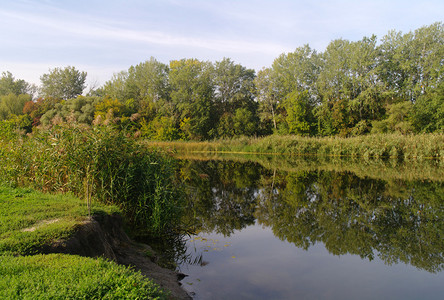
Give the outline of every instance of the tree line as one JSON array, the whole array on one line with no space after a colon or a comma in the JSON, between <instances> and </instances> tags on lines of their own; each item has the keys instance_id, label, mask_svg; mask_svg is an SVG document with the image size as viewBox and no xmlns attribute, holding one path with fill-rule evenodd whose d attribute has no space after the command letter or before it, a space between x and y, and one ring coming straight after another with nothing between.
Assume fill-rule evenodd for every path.
<instances>
[{"instance_id":1,"label":"tree line","mask_svg":"<svg viewBox=\"0 0 444 300\"><path fill-rule=\"evenodd\" d=\"M365 37L358 41L340 39L332 40L323 52L319 52L307 45L296 48L294 52L284 53L275 59L272 65L257 72L227 58L214 62L189 59L174 60L167 64L161 63L153 57L116 74L102 86L85 93L87 73L78 70L74 67L56 68L41 76L40 89L16 78L9 72L4 72L0 80L0 119L12 122L29 131L35 126L47 126L63 122L76 122L89 124L115 126L132 130L136 135L155 140L202 140L240 136L261 136L273 134L289 134L313 136L352 136L373 133L398 132L403 133L444 132L444 88L443 77L444 55L444 29L442 21L405 33L390 30L379 42L376 36Z\"/></svg>"}]
</instances>

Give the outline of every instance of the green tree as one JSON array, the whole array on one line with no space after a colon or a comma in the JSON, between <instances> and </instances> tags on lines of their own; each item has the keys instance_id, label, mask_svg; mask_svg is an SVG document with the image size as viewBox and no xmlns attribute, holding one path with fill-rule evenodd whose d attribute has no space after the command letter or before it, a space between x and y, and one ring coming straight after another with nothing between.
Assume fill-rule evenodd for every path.
<instances>
[{"instance_id":1,"label":"green tree","mask_svg":"<svg viewBox=\"0 0 444 300\"><path fill-rule=\"evenodd\" d=\"M240 64L236 64L228 58L224 58L223 60L215 63L214 70L214 85L215 90L214 97L219 114L221 115L228 112L230 113L234 113L236 109L244 107L251 108L253 105L255 87L254 85L255 71L252 69L248 69Z\"/></svg>"},{"instance_id":2,"label":"green tree","mask_svg":"<svg viewBox=\"0 0 444 300\"><path fill-rule=\"evenodd\" d=\"M169 83L171 88L171 101L174 107L173 116L179 124L185 139L205 139L210 136L210 132L214 127L215 123L211 120L214 113L213 101L214 89L212 74L213 74L213 67L211 63L207 62L202 62L196 59L184 59L177 61L170 61Z\"/></svg>"},{"instance_id":3,"label":"green tree","mask_svg":"<svg viewBox=\"0 0 444 300\"><path fill-rule=\"evenodd\" d=\"M32 85L21 79L15 79L12 74L8 71L7 72L3 72L1 77L0 80L0 96L5 96L11 94L17 95L24 94L28 94L33 95L35 91L35 86Z\"/></svg>"},{"instance_id":4,"label":"green tree","mask_svg":"<svg viewBox=\"0 0 444 300\"><path fill-rule=\"evenodd\" d=\"M0 120L4 120L9 118L13 115L19 115L23 114L23 110L26 103L31 100L31 96L27 94L21 94L17 95L12 93L4 96L0 96Z\"/></svg>"},{"instance_id":5,"label":"green tree","mask_svg":"<svg viewBox=\"0 0 444 300\"><path fill-rule=\"evenodd\" d=\"M78 71L75 67L69 66L64 68L60 68L50 69L48 73L41 76L40 79L42 84L41 89L41 95L47 98L64 99L64 100L76 98L78 96L82 94L86 86L85 83L87 73Z\"/></svg>"},{"instance_id":6,"label":"green tree","mask_svg":"<svg viewBox=\"0 0 444 300\"><path fill-rule=\"evenodd\" d=\"M169 89L168 76L169 70L168 66L151 57L151 59L131 67L127 71L123 71L113 75L113 78L105 83L101 90L101 95L107 95L113 98L117 99L123 103L129 99L134 99L136 105L140 113L146 118L152 119L151 113L153 109L157 111L157 109L163 112L168 111L168 107Z\"/></svg>"},{"instance_id":7,"label":"green tree","mask_svg":"<svg viewBox=\"0 0 444 300\"><path fill-rule=\"evenodd\" d=\"M74 99L69 99L69 101L63 101L55 104L52 109L49 110L44 113L41 118L41 124L48 125L54 123L66 122L71 123L75 122L87 124L91 125L94 118L97 104L103 100L99 97L88 97L80 96Z\"/></svg>"},{"instance_id":8,"label":"green tree","mask_svg":"<svg viewBox=\"0 0 444 300\"><path fill-rule=\"evenodd\" d=\"M279 103L279 99L276 95L273 84L272 77L272 68L264 68L259 71L255 79L256 93L256 97L258 104L258 115L261 121L261 125L264 129L264 133L268 133L271 131L267 129L271 127L275 130L277 129L277 123L276 119L277 111Z\"/></svg>"},{"instance_id":9,"label":"green tree","mask_svg":"<svg viewBox=\"0 0 444 300\"><path fill-rule=\"evenodd\" d=\"M294 91L308 91L310 96L315 103L319 101L315 84L318 77L321 65L318 54L315 50L311 49L309 45L304 45L304 46L296 48L295 51L287 54L283 54L274 60L272 67L272 72L271 76L273 84L273 88L276 96L282 99Z\"/></svg>"},{"instance_id":10,"label":"green tree","mask_svg":"<svg viewBox=\"0 0 444 300\"><path fill-rule=\"evenodd\" d=\"M317 86L321 103L316 110L318 121L319 132L324 135L340 134L347 135L352 131L357 132L361 130L360 128L352 129L356 126L361 127L364 120L375 120L381 118L384 114L384 107L383 96L385 89L377 74L379 52L376 46L376 35L369 38L365 36L361 41L353 42L341 39L332 41L322 55L323 64L317 82Z\"/></svg>"},{"instance_id":11,"label":"green tree","mask_svg":"<svg viewBox=\"0 0 444 300\"><path fill-rule=\"evenodd\" d=\"M316 124L312 112L313 108L310 100L310 96L307 90L300 92L296 90L287 95L283 103L285 109L286 115L285 119L286 123L287 134L309 135L315 127Z\"/></svg>"},{"instance_id":12,"label":"green tree","mask_svg":"<svg viewBox=\"0 0 444 300\"><path fill-rule=\"evenodd\" d=\"M233 117L233 128L236 135L242 135L251 136L255 134L256 133L257 125L257 120L255 117L254 113L253 113L245 107L243 108L238 108L235 112L234 116Z\"/></svg>"},{"instance_id":13,"label":"green tree","mask_svg":"<svg viewBox=\"0 0 444 300\"><path fill-rule=\"evenodd\" d=\"M414 102L430 88L436 88L442 79L443 70L444 44L444 27L442 22L438 22L428 26L422 27L414 31L405 34L395 31L390 31L387 35L383 37L380 47L381 52L379 74L381 79L390 91L394 93L395 97L401 100L408 100Z\"/></svg>"},{"instance_id":14,"label":"green tree","mask_svg":"<svg viewBox=\"0 0 444 300\"><path fill-rule=\"evenodd\" d=\"M413 108L412 123L414 127L417 132L444 132L444 82L441 82L438 88L429 93L420 96L416 102Z\"/></svg>"},{"instance_id":15,"label":"green tree","mask_svg":"<svg viewBox=\"0 0 444 300\"><path fill-rule=\"evenodd\" d=\"M373 121L373 127L372 132L376 133L395 132L406 133L410 133L414 130L410 120L412 113L413 108L413 104L409 101L404 101L396 103L387 105L387 118L383 120L379 121Z\"/></svg>"}]
</instances>

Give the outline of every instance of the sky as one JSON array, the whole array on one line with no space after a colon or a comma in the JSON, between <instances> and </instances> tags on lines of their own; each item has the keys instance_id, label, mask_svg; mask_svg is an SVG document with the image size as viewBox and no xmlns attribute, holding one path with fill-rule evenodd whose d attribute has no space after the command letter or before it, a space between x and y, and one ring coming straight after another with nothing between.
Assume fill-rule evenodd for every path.
<instances>
[{"instance_id":1,"label":"sky","mask_svg":"<svg viewBox=\"0 0 444 300\"><path fill-rule=\"evenodd\" d=\"M259 70L264 67L269 67L280 54L291 52L307 43L321 53L332 40L341 38L353 41L375 34L379 40L391 30L406 32L444 20L444 1L440 0L373 0L269 0L194 0L105 0L0 0L0 72L10 71L16 79L21 79L40 85L40 76L57 67L74 66L77 70L88 72L87 85L98 87L111 79L114 74L153 57L159 61L168 64L172 59L193 58L215 62L227 57L248 68Z\"/></svg>"}]
</instances>

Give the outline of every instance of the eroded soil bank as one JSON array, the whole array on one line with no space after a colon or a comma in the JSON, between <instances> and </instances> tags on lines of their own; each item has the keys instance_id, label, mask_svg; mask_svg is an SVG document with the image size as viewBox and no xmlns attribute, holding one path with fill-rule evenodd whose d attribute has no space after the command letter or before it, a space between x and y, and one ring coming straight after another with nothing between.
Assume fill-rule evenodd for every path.
<instances>
[{"instance_id":1,"label":"eroded soil bank","mask_svg":"<svg viewBox=\"0 0 444 300\"><path fill-rule=\"evenodd\" d=\"M57 241L50 245L45 246L42 250L43 253L62 253L93 257L103 256L120 264L132 267L158 284L164 289L170 291L172 299L192 299L181 286L179 280L183 275L168 269L162 268L152 261L154 251L147 245L135 243L125 233L122 228L122 219L118 216L101 215L95 216L79 225L75 233L69 240Z\"/></svg>"}]
</instances>

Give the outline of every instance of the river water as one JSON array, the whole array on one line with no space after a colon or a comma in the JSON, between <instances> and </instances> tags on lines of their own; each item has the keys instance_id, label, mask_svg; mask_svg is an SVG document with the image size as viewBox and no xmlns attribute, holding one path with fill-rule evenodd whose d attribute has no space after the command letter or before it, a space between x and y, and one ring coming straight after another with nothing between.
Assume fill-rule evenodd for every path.
<instances>
[{"instance_id":1,"label":"river water","mask_svg":"<svg viewBox=\"0 0 444 300\"><path fill-rule=\"evenodd\" d=\"M444 291L443 252L444 208L444 184L443 167L432 163L412 164L384 163L365 163L336 161L290 160L262 157L252 158L182 159L177 173L185 183L188 196L184 224L193 228L194 234L183 236L173 255L178 270L188 275L182 281L183 287L198 299L443 299Z\"/></svg>"}]
</instances>

